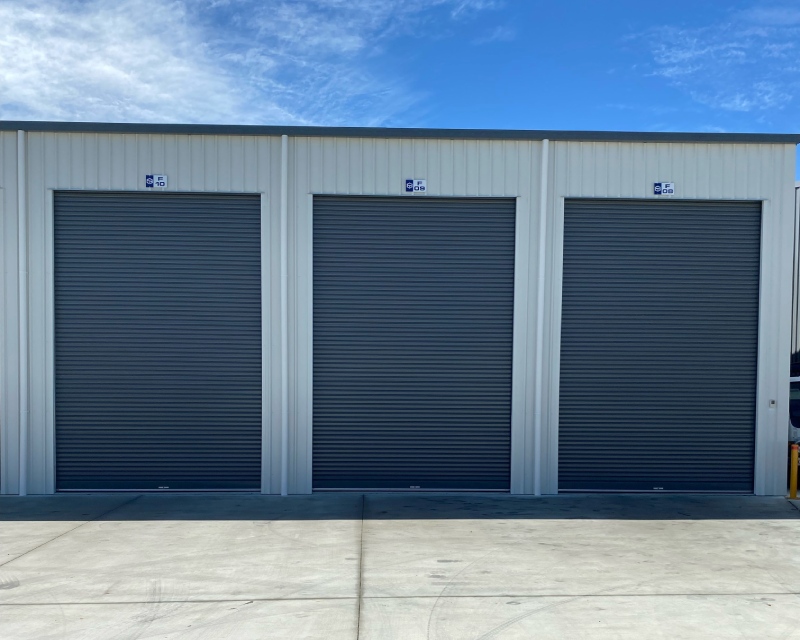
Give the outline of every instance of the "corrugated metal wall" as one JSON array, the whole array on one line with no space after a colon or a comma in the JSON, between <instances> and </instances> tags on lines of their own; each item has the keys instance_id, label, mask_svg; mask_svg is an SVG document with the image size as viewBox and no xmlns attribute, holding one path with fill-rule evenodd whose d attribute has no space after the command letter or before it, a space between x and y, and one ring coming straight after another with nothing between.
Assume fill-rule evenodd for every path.
<instances>
[{"instance_id":1,"label":"corrugated metal wall","mask_svg":"<svg viewBox=\"0 0 800 640\"><path fill-rule=\"evenodd\" d=\"M780 475L770 470L785 452L790 332L795 147L790 145L561 142L551 143L546 227L544 345L544 406L533 407L537 310L540 142L427 139L289 138L289 352L290 492L308 492L311 479L312 194L403 195L405 178L427 178L429 195L517 197L517 232L512 422L512 492L527 493L534 491L533 423L537 411L543 419L543 492L556 491L561 260L564 197L605 197L650 198L654 181L674 181L682 198L764 200L764 256L762 268L759 398L756 485L768 493L782 493ZM28 190L30 273L30 491L41 493L53 490L52 189L142 190L146 173L167 173L170 191L265 192L264 283L265 354L279 353L279 263L280 137L29 133L28 138ZM6 342L1 365L5 442L2 491L15 493L17 419L16 394L16 335L16 134L2 134L0 186L3 190L3 335ZM265 446L273 453L265 462L265 491L276 491L279 478L280 370L275 364L265 377ZM770 410L767 400L774 397L779 407Z\"/></svg>"},{"instance_id":2,"label":"corrugated metal wall","mask_svg":"<svg viewBox=\"0 0 800 640\"><path fill-rule=\"evenodd\" d=\"M18 426L19 412L18 397L19 393L18 380L18 308L17 197L17 134L13 132L0 132L0 268L2 272L0 279L0 493L18 493Z\"/></svg>"}]
</instances>

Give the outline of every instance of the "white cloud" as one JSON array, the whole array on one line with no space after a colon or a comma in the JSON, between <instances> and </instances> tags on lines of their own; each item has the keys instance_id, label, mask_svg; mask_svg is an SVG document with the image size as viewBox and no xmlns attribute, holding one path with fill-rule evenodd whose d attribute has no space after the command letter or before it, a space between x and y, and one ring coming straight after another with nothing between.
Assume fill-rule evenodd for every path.
<instances>
[{"instance_id":1,"label":"white cloud","mask_svg":"<svg viewBox=\"0 0 800 640\"><path fill-rule=\"evenodd\" d=\"M433 26L435 12L453 21L497 5L485 0L204 0L1 0L0 5L0 119L28 119L172 122L236 122L240 123L381 125L394 122L420 98L399 74L370 71L367 62L388 40Z\"/></svg>"},{"instance_id":2,"label":"white cloud","mask_svg":"<svg viewBox=\"0 0 800 640\"><path fill-rule=\"evenodd\" d=\"M724 23L695 28L659 27L636 38L651 53L651 62L645 72L649 76L659 78L685 92L696 102L715 109L734 112L768 112L783 109L800 96L800 52L796 45L800 32L800 10L792 8L755 8L734 14Z\"/></svg>"},{"instance_id":3,"label":"white cloud","mask_svg":"<svg viewBox=\"0 0 800 640\"><path fill-rule=\"evenodd\" d=\"M760 7L756 7L740 12L736 17L740 20L747 23L777 26L789 26L800 25L800 9L795 6L791 6L787 5L782 6Z\"/></svg>"},{"instance_id":4,"label":"white cloud","mask_svg":"<svg viewBox=\"0 0 800 640\"><path fill-rule=\"evenodd\" d=\"M495 42L508 42L514 40L516 36L516 32L513 28L506 26L497 26L486 34L473 40L473 44L487 44Z\"/></svg>"},{"instance_id":5,"label":"white cloud","mask_svg":"<svg viewBox=\"0 0 800 640\"><path fill-rule=\"evenodd\" d=\"M651 54L651 63L636 69L648 76L658 78L683 91L698 103L721 111L766 113L784 108L800 96L800 51L796 44L800 35L800 9L783 5L760 6L730 14L726 22L694 28L659 27L633 39Z\"/></svg>"},{"instance_id":6,"label":"white cloud","mask_svg":"<svg viewBox=\"0 0 800 640\"><path fill-rule=\"evenodd\" d=\"M693 97L699 102L709 106L730 111L746 112L781 108L788 104L794 98L791 94L782 90L780 86L767 82L759 82L748 88L750 90L734 93L729 92L713 94L709 93L693 93Z\"/></svg>"},{"instance_id":7,"label":"white cloud","mask_svg":"<svg viewBox=\"0 0 800 640\"><path fill-rule=\"evenodd\" d=\"M766 57L773 58L780 58L787 59L792 58L797 59L795 42L785 42L784 43L766 44L763 48L763 52Z\"/></svg>"},{"instance_id":8,"label":"white cloud","mask_svg":"<svg viewBox=\"0 0 800 640\"><path fill-rule=\"evenodd\" d=\"M170 120L210 121L222 119L237 106L226 79L211 71L202 37L188 25L185 7L178 3L167 4L160 21L151 20L158 3L145 0L123 0L119 2L72 5L62 2L3 2L0 7L0 115L5 118L24 118L98 120L118 119L159 121Z\"/></svg>"},{"instance_id":9,"label":"white cloud","mask_svg":"<svg viewBox=\"0 0 800 640\"><path fill-rule=\"evenodd\" d=\"M465 17L478 12L496 9L504 4L499 0L457 0L452 4L456 5L451 9L451 16L455 18Z\"/></svg>"},{"instance_id":10,"label":"white cloud","mask_svg":"<svg viewBox=\"0 0 800 640\"><path fill-rule=\"evenodd\" d=\"M727 133L728 131L726 128L715 125L705 125L698 128L698 131L710 133Z\"/></svg>"}]
</instances>

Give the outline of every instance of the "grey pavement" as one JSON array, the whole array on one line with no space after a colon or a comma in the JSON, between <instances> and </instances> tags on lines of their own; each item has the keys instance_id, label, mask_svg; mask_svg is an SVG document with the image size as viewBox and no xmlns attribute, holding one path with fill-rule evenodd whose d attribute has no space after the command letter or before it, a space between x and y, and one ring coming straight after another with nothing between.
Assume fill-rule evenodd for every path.
<instances>
[{"instance_id":1,"label":"grey pavement","mask_svg":"<svg viewBox=\"0 0 800 640\"><path fill-rule=\"evenodd\" d=\"M377 639L632 638L800 638L800 510L785 499L735 496L572 495L544 498L478 495L324 494L283 498L248 494L96 494L0 499L0 639L274 638Z\"/></svg>"}]
</instances>

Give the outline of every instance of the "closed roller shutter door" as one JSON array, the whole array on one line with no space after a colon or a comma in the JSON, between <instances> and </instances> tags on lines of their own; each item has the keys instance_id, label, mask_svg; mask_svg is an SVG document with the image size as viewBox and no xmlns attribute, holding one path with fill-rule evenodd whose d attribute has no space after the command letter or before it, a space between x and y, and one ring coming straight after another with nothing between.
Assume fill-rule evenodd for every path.
<instances>
[{"instance_id":1,"label":"closed roller shutter door","mask_svg":"<svg viewBox=\"0 0 800 640\"><path fill-rule=\"evenodd\" d=\"M246 195L58 192L55 197L55 389L57 486L58 490L179 490L260 489L261 431L260 196Z\"/></svg>"},{"instance_id":2,"label":"closed roller shutter door","mask_svg":"<svg viewBox=\"0 0 800 640\"><path fill-rule=\"evenodd\" d=\"M515 200L500 199L376 198L315 197L314 202L314 286L313 487L318 488L509 490L512 335L515 222Z\"/></svg>"},{"instance_id":3,"label":"closed roller shutter door","mask_svg":"<svg viewBox=\"0 0 800 640\"><path fill-rule=\"evenodd\" d=\"M565 204L563 299L561 355L559 445L559 488L563 490L728 491L753 492L759 286L761 203L754 202L567 200Z\"/></svg>"}]
</instances>

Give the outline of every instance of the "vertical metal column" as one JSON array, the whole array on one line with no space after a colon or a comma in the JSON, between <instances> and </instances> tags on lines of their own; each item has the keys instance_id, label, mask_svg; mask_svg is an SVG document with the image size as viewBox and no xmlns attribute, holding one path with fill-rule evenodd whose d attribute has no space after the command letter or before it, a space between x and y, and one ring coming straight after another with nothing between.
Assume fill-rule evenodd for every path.
<instances>
[{"instance_id":1,"label":"vertical metal column","mask_svg":"<svg viewBox=\"0 0 800 640\"><path fill-rule=\"evenodd\" d=\"M289 435L288 418L288 382L289 378L288 361L288 221L288 135L281 135L281 182L280 205L280 239L281 245L280 268L281 331L281 496L288 496L288 439Z\"/></svg>"},{"instance_id":2,"label":"vertical metal column","mask_svg":"<svg viewBox=\"0 0 800 640\"><path fill-rule=\"evenodd\" d=\"M19 496L27 496L28 429L29 415L29 382L28 351L29 339L28 316L28 254L27 225L26 132L19 129L17 137L17 188L18 210L18 303L19 359Z\"/></svg>"},{"instance_id":3,"label":"vertical metal column","mask_svg":"<svg viewBox=\"0 0 800 640\"><path fill-rule=\"evenodd\" d=\"M542 493L542 474L543 456L542 447L543 413L544 331L545 305L545 291L546 281L545 274L547 249L546 234L547 208L548 196L549 140L545 138L542 142L542 151L540 181L538 281L537 286L536 362L535 367L534 436L534 465L534 494L539 497Z\"/></svg>"}]
</instances>

